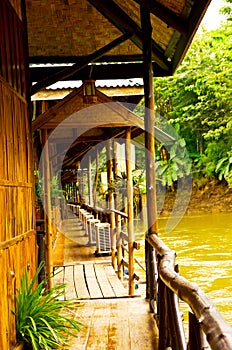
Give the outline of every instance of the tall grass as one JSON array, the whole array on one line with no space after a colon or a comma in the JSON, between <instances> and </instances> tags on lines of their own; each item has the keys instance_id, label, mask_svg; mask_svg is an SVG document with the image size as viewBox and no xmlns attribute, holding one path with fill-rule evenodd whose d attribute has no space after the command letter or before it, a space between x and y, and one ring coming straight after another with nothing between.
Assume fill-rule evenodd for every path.
<instances>
[{"instance_id":1,"label":"tall grass","mask_svg":"<svg viewBox=\"0 0 232 350\"><path fill-rule=\"evenodd\" d=\"M66 345L69 336L77 337L80 330L81 323L73 318L72 313L79 305L76 299L70 300L60 300L64 295L65 285L54 286L53 288L48 291L44 288L46 280L41 281L41 283L37 284L38 275L43 266L41 263L31 281L29 281L28 271L26 269L20 281L20 287L17 291L16 296L16 308L13 312L16 318L16 330L17 340L26 343L32 350L47 350L54 349Z\"/></svg>"}]
</instances>

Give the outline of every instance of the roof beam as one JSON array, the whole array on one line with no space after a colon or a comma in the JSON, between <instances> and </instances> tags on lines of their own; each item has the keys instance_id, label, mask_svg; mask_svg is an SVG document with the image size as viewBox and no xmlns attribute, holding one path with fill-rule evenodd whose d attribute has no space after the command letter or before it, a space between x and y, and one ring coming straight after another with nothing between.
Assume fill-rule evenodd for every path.
<instances>
[{"instance_id":1,"label":"roof beam","mask_svg":"<svg viewBox=\"0 0 232 350\"><path fill-rule=\"evenodd\" d=\"M123 33L128 32L134 33L130 39L138 48L142 50L142 31L140 26L132 20L130 16L125 13L114 1L110 0L88 0L91 4L117 28ZM156 62L165 70L169 71L169 63L163 52L163 49L152 39L152 53Z\"/></svg>"},{"instance_id":2,"label":"roof beam","mask_svg":"<svg viewBox=\"0 0 232 350\"><path fill-rule=\"evenodd\" d=\"M128 32L127 32L122 35L100 49L89 55L83 60L81 64L75 64L71 67L60 70L57 73L47 77L44 79L40 81L31 87L31 95L35 94L35 93L44 88L58 81L66 79L75 73L79 71L85 67L90 63L95 61L97 59L104 55L104 54L120 44L130 38L132 34Z\"/></svg>"},{"instance_id":3,"label":"roof beam","mask_svg":"<svg viewBox=\"0 0 232 350\"><path fill-rule=\"evenodd\" d=\"M89 76L90 71L91 69L91 78L95 80L118 79L122 79L141 78L143 75L143 67L142 63L138 63L115 64L104 64L94 65L88 66L76 72L69 76L68 80L82 80ZM51 76L57 74L61 68L56 66L50 66L40 67L30 67L30 72L31 82L35 82L39 79L46 79L47 76ZM169 73L160 67L156 64L158 63L153 62L153 70L155 76L164 76Z\"/></svg>"},{"instance_id":4,"label":"roof beam","mask_svg":"<svg viewBox=\"0 0 232 350\"><path fill-rule=\"evenodd\" d=\"M169 26L175 29L179 32L185 36L186 36L188 32L188 28L186 20L185 20L176 14L176 13L169 9L165 6L158 2L153 0L134 0L134 1L154 15L160 19Z\"/></svg>"}]
</instances>

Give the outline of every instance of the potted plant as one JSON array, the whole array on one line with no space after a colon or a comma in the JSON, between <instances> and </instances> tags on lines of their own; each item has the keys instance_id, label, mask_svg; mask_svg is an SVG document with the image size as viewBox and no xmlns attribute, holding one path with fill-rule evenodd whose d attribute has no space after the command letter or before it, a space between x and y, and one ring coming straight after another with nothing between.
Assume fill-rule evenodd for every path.
<instances>
[{"instance_id":1,"label":"potted plant","mask_svg":"<svg viewBox=\"0 0 232 350\"><path fill-rule=\"evenodd\" d=\"M13 312L16 318L16 335L18 343L23 344L23 350L47 350L56 349L61 346L67 345L67 341L70 336L77 337L80 330L81 323L73 317L75 309L80 305L77 301L77 299L69 300L61 300L62 296L64 296L65 285L55 286L47 291L45 287L47 280L42 280L38 285L37 282L38 275L44 264L40 264L36 272L31 281L30 282L27 269L20 280L20 287L17 291L16 296L16 308Z\"/></svg>"}]
</instances>

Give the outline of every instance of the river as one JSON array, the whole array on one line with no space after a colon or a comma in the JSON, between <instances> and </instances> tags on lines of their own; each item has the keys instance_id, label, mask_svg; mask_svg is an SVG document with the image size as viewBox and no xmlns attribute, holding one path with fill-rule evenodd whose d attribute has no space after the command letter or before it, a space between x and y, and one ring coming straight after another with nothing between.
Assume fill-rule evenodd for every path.
<instances>
[{"instance_id":1,"label":"river","mask_svg":"<svg viewBox=\"0 0 232 350\"><path fill-rule=\"evenodd\" d=\"M184 216L176 227L169 233L165 232L165 228L167 220L166 218L159 218L159 236L166 244L169 248L176 251L177 255L176 261L179 266L180 274L192 282L196 282L221 313L227 322L232 326L232 213L212 213L212 214L189 216ZM135 230L142 233L142 221L135 223ZM142 235L137 233L136 240L140 240L143 246L144 241ZM138 257L144 259L143 254L144 249L141 249Z\"/></svg>"}]
</instances>

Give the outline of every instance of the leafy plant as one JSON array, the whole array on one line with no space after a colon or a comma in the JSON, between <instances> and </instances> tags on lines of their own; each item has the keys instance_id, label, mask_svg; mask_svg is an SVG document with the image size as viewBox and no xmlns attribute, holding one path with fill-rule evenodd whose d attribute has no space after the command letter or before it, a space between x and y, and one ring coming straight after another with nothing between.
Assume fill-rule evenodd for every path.
<instances>
[{"instance_id":1,"label":"leafy plant","mask_svg":"<svg viewBox=\"0 0 232 350\"><path fill-rule=\"evenodd\" d=\"M36 272L31 281L30 282L27 269L20 280L20 289L17 289L16 300L16 310L12 311L16 318L16 330L17 340L23 342L29 346L29 349L36 350L48 350L55 349L59 346L66 345L69 336L77 337L77 335L80 330L81 323L73 318L71 314L71 310L76 309L79 305L75 300L59 300L64 294L64 285L55 286L48 291L44 287L47 281L46 279L37 285L37 281L38 275L44 264L40 264Z\"/></svg>"},{"instance_id":2,"label":"leafy plant","mask_svg":"<svg viewBox=\"0 0 232 350\"><path fill-rule=\"evenodd\" d=\"M185 140L181 139L171 146L169 155L167 151L164 152L160 151L164 148L162 147L159 152L157 149L156 162L156 172L157 180L161 181L163 186L169 186L174 192L174 184L177 180L189 175L191 171L191 162L186 152L185 147Z\"/></svg>"},{"instance_id":3,"label":"leafy plant","mask_svg":"<svg viewBox=\"0 0 232 350\"><path fill-rule=\"evenodd\" d=\"M220 159L216 167L216 172L219 173L219 177L218 175L219 180L222 180L223 177L227 182L230 188L232 188L232 151L229 152L227 152L227 156Z\"/></svg>"}]
</instances>

